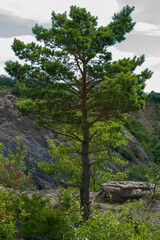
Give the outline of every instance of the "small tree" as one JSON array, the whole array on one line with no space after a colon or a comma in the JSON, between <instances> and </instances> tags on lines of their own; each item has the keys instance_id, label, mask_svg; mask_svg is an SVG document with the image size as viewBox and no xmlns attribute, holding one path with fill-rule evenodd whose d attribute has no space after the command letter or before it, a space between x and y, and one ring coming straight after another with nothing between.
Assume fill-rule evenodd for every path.
<instances>
[{"instance_id":1,"label":"small tree","mask_svg":"<svg viewBox=\"0 0 160 240\"><path fill-rule=\"evenodd\" d=\"M42 43L41 45L34 43L27 44L15 39L12 48L17 56L21 59L24 59L27 63L22 65L17 62L8 61L5 68L8 73L22 82L29 82L34 83L34 88L30 88L26 91L26 95L29 99L19 102L17 106L23 115L30 115L34 116L39 127L43 126L50 129L57 134L65 137L67 141L74 140L79 144L80 148L76 153L81 156L82 171L81 188L80 192L81 200L81 204L84 209L84 218L88 219L90 212L89 196L90 174L90 170L93 165L106 160L106 158L98 160L91 159L90 156L96 151L100 156L105 148L97 143L96 149L91 147L93 139L97 138L100 130L97 123L102 121L106 124L123 118L123 114L132 111L137 111L144 106L144 94L145 80L151 77L151 72L147 69L140 74L134 73L134 70L144 62L144 55L138 58L134 57L133 59L125 58L121 60L112 62L112 55L108 51L108 47L125 40L125 34L130 32L133 28L135 24L130 15L134 8L127 6L119 13L114 15L113 20L108 26L102 27L97 27L97 17L93 17L86 9L71 6L69 16L65 13L61 14L52 13L52 25L51 29L47 29L41 26L36 25L33 29L36 39ZM44 88L40 85L45 82Z\"/></svg>"},{"instance_id":2,"label":"small tree","mask_svg":"<svg viewBox=\"0 0 160 240\"><path fill-rule=\"evenodd\" d=\"M126 162L118 157L114 156L108 156L108 150L109 148L114 150L117 147L123 146L127 144L127 140L128 136L122 127L122 124L118 122L107 122L99 122L95 124L94 128L92 128L90 132L91 136L97 129L98 133L92 140L90 143L90 152L91 150L90 159L91 166L90 171L90 191L100 191L100 183L115 180L122 180L127 177L125 172L118 172L113 174L112 169L111 170L107 164L109 162L116 163L114 164L122 166L126 165ZM40 162L38 164L39 169L46 172L46 173L51 174L55 177L57 181L65 186L70 186L80 188L81 184L82 176L82 172L81 149L81 145L78 141L74 140L67 141L67 137L62 136L61 139L53 139L49 140L49 145L50 147L49 152L54 160L52 163ZM79 134L81 138L83 137Z\"/></svg>"},{"instance_id":3,"label":"small tree","mask_svg":"<svg viewBox=\"0 0 160 240\"><path fill-rule=\"evenodd\" d=\"M31 182L33 175L34 169L30 170L27 171L26 167L25 160L24 160L27 154L27 150L25 146L21 146L19 137L16 137L16 144L15 153L12 152L11 149L8 149L8 153L6 157L4 157L4 147L3 143L0 143L0 184L5 187L11 188L13 190L22 190L20 191L28 190L32 188L33 188ZM30 161L34 160L31 158L29 158L29 162Z\"/></svg>"}]
</instances>

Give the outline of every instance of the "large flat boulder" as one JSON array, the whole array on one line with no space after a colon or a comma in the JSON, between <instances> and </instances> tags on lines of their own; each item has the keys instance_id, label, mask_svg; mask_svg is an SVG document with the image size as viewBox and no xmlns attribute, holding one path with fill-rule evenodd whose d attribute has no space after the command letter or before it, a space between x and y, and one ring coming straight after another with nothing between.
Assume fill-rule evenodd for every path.
<instances>
[{"instance_id":1,"label":"large flat boulder","mask_svg":"<svg viewBox=\"0 0 160 240\"><path fill-rule=\"evenodd\" d=\"M115 201L121 202L129 200L137 199L142 198L148 194L151 194L154 190L154 184L143 182L125 181L111 181L113 182L108 182L101 185L102 189L102 193L104 198L110 199L110 197ZM157 187L158 192L160 191L159 187Z\"/></svg>"}]
</instances>

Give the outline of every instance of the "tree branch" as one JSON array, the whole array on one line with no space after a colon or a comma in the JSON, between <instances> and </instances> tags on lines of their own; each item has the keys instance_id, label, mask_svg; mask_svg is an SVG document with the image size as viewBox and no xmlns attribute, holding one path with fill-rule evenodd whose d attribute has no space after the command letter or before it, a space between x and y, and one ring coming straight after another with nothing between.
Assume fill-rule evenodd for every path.
<instances>
[{"instance_id":1,"label":"tree branch","mask_svg":"<svg viewBox=\"0 0 160 240\"><path fill-rule=\"evenodd\" d=\"M63 133L53 129L50 127L46 126L47 129L57 134L71 138L76 140L80 142L82 142L82 141L78 136L74 134L69 132L69 131L66 132L70 134Z\"/></svg>"},{"instance_id":2,"label":"tree branch","mask_svg":"<svg viewBox=\"0 0 160 240\"><path fill-rule=\"evenodd\" d=\"M64 185L68 187L69 186L78 188L82 187L80 185L70 184L68 184L58 179L56 179L59 183Z\"/></svg>"},{"instance_id":3,"label":"tree branch","mask_svg":"<svg viewBox=\"0 0 160 240\"><path fill-rule=\"evenodd\" d=\"M81 83L77 78L73 77L74 80L78 83L82 85L82 81Z\"/></svg>"},{"instance_id":4,"label":"tree branch","mask_svg":"<svg viewBox=\"0 0 160 240\"><path fill-rule=\"evenodd\" d=\"M92 121L88 126L89 129L94 123L95 123L99 120L105 115L107 114L113 105L113 103L111 104L110 105L106 111L105 111Z\"/></svg>"},{"instance_id":5,"label":"tree branch","mask_svg":"<svg viewBox=\"0 0 160 240\"><path fill-rule=\"evenodd\" d=\"M71 89L73 89L75 90L67 89L64 90L71 92L79 97L81 97L81 95L77 93L79 92L77 91L73 88Z\"/></svg>"},{"instance_id":6,"label":"tree branch","mask_svg":"<svg viewBox=\"0 0 160 240\"><path fill-rule=\"evenodd\" d=\"M78 61L78 59L76 55L74 55L77 65L83 77L83 72Z\"/></svg>"},{"instance_id":7,"label":"tree branch","mask_svg":"<svg viewBox=\"0 0 160 240\"><path fill-rule=\"evenodd\" d=\"M103 151L106 151L107 149L106 147L105 149L101 149L93 151L90 151L89 154L95 153Z\"/></svg>"},{"instance_id":8,"label":"tree branch","mask_svg":"<svg viewBox=\"0 0 160 240\"><path fill-rule=\"evenodd\" d=\"M96 130L89 139L90 142L96 134L97 134L98 130Z\"/></svg>"},{"instance_id":9,"label":"tree branch","mask_svg":"<svg viewBox=\"0 0 160 240\"><path fill-rule=\"evenodd\" d=\"M69 131L66 132L68 133L80 142L83 142L78 136L74 134Z\"/></svg>"},{"instance_id":10,"label":"tree branch","mask_svg":"<svg viewBox=\"0 0 160 240\"><path fill-rule=\"evenodd\" d=\"M98 163L100 163L107 160L111 159L113 157L111 157L97 161L94 161L90 162L90 166L94 165Z\"/></svg>"},{"instance_id":11,"label":"tree branch","mask_svg":"<svg viewBox=\"0 0 160 240\"><path fill-rule=\"evenodd\" d=\"M87 94L99 83L105 80L103 79L97 81L87 90Z\"/></svg>"},{"instance_id":12,"label":"tree branch","mask_svg":"<svg viewBox=\"0 0 160 240\"><path fill-rule=\"evenodd\" d=\"M71 92L79 97L81 96L77 90L71 86L72 90L70 89L64 89L67 91ZM70 85L69 84L66 80L62 79L62 80L66 85Z\"/></svg>"}]
</instances>

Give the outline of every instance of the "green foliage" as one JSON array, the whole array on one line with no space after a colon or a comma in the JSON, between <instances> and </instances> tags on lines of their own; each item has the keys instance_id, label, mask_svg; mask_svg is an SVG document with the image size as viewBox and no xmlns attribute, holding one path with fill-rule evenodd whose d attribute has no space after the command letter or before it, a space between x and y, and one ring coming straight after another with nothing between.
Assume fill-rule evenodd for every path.
<instances>
[{"instance_id":1,"label":"green foliage","mask_svg":"<svg viewBox=\"0 0 160 240\"><path fill-rule=\"evenodd\" d=\"M132 161L134 161L134 156L132 152L131 154L131 152L124 148L120 150L119 149L120 154L126 159Z\"/></svg>"},{"instance_id":2,"label":"green foliage","mask_svg":"<svg viewBox=\"0 0 160 240\"><path fill-rule=\"evenodd\" d=\"M65 13L61 14L52 13L52 29L47 29L37 25L32 29L37 41L43 42L44 46L33 43L25 44L19 40L15 39L12 48L16 55L21 59L27 60L23 66L17 62L7 61L5 70L20 82L27 84L31 82L36 85L44 84L48 88L40 87L31 87L26 92L27 98L30 98L34 103L34 108L30 109L26 102L18 105L18 109L24 114L31 114L35 115L40 126L49 127L58 132L63 124L76 126L80 131L85 130L87 126L91 127L95 121L106 119L122 118L124 113L131 111L138 111L144 104L144 94L145 80L151 77L152 73L147 69L140 74L133 74L134 70L144 62L144 55L138 58L134 57L133 59L125 58L118 61L111 62L111 53L107 51L108 47L124 40L125 34L130 32L133 28L135 24L130 16L134 8L128 6L124 7L120 13L114 15L113 20L107 27L97 27L98 23L97 18L93 16L83 8L71 6L69 16ZM84 119L84 111L87 111L87 119ZM87 109L82 109L82 105L86 107L87 101Z\"/></svg>"},{"instance_id":3,"label":"green foliage","mask_svg":"<svg viewBox=\"0 0 160 240\"><path fill-rule=\"evenodd\" d=\"M17 137L16 140L16 147L15 151L17 152L13 153L9 148L7 157L4 157L4 147L3 143L0 143L0 176L1 184L6 187L9 187L13 189L20 190L25 190L30 189L31 185L30 184L32 178L33 170L33 169L29 171L26 172L26 167L25 162L24 160L27 154L27 151L25 146L21 146L19 137ZM32 161L31 157L29 160Z\"/></svg>"},{"instance_id":4,"label":"green foliage","mask_svg":"<svg viewBox=\"0 0 160 240\"><path fill-rule=\"evenodd\" d=\"M3 75L0 75L0 89L3 89L10 90L15 86L16 82L15 80Z\"/></svg>"},{"instance_id":5,"label":"green foliage","mask_svg":"<svg viewBox=\"0 0 160 240\"><path fill-rule=\"evenodd\" d=\"M145 151L148 155L150 159L151 160L155 162L155 163L159 165L160 163L160 144L157 139L152 136L147 130L147 129L140 124L141 123L131 118L127 118L125 122L125 126L133 135L139 143L140 145Z\"/></svg>"},{"instance_id":6,"label":"green foliage","mask_svg":"<svg viewBox=\"0 0 160 240\"><path fill-rule=\"evenodd\" d=\"M133 155L137 158L140 158L140 155L139 150L135 147L136 148L132 148Z\"/></svg>"},{"instance_id":7,"label":"green foliage","mask_svg":"<svg viewBox=\"0 0 160 240\"><path fill-rule=\"evenodd\" d=\"M67 233L70 229L70 227L66 220L66 215L63 211L59 210L54 210L49 200L44 200L39 196L35 194L30 198L26 195L22 195L20 199L20 203L19 207L21 207L21 213L17 216L16 220L19 227L22 234L30 239L37 239L42 238L48 240L59 240L64 239L63 236L68 234Z\"/></svg>"},{"instance_id":8,"label":"green foliage","mask_svg":"<svg viewBox=\"0 0 160 240\"><path fill-rule=\"evenodd\" d=\"M127 176L122 172L118 172L115 174L112 173L112 169L110 169L106 166L107 162L111 161L118 165L125 166L126 162L116 157L108 156L107 148L111 145L114 149L117 146L123 146L127 144L127 139L128 137L122 126L119 122L101 122L96 124L95 129L93 129L93 134L96 128L99 130L97 137L93 139L90 145L90 152L92 161L91 162L91 169L90 176L91 174L90 184L90 188L92 191L96 191L100 190L100 183L113 180L122 180ZM38 166L40 170L53 175L53 176L62 181L65 179L65 184L73 184L80 187L82 176L82 169L81 156L78 154L81 150L81 144L75 140L68 140L64 137L61 138L65 141L61 142L57 139L49 141L50 145L50 153L55 162L48 164L45 162L39 162ZM101 152L101 155L98 153ZM116 130L119 129L119 131Z\"/></svg>"},{"instance_id":9,"label":"green foliage","mask_svg":"<svg viewBox=\"0 0 160 240\"><path fill-rule=\"evenodd\" d=\"M36 38L41 44L33 43L26 44L15 38L12 48L16 56L25 61L24 66L17 62L8 61L5 68L8 73L19 81L24 83L33 82L38 85L41 84L47 85L46 88L41 87L30 88L26 93L28 100L23 101L16 106L23 115L35 116L36 126L41 129L43 127L48 128L60 136L65 136L65 143L60 145L63 150L70 145L75 147L73 151L78 157L64 154L64 157L60 153L60 159L64 159L64 165L62 171L67 164L71 166L66 168L66 172L72 176L77 178L81 185L81 204L85 205L86 219L88 218L88 212L90 177L90 171L93 172L91 179L91 186L96 184L92 182L102 180L102 175L97 177L95 173L104 168L103 162L108 160L106 148L109 144L113 147L116 147L115 138L111 137L113 133L107 134L103 134L103 138L100 137L103 127L103 121L110 126L113 122L117 123L117 120L124 120L124 114L133 111L137 111L143 107L145 95L143 91L145 87L145 81L152 76L152 72L146 69L139 74L135 73L136 68L144 63L144 56L136 57L132 59L126 58L116 61L112 61L112 55L108 51L108 47L125 40L125 35L131 31L135 24L132 20L131 14L135 7L125 6L120 13L114 14L112 22L104 27L98 27L97 17L92 16L85 8L80 8L75 6L71 6L67 17L67 13L59 14L52 12L52 24L50 30L36 24L32 30ZM113 162L120 163L120 160L112 158ZM118 137L119 127L115 127L116 131ZM99 170L94 164L99 164ZM112 144L109 137L113 140Z\"/></svg>"},{"instance_id":10,"label":"green foliage","mask_svg":"<svg viewBox=\"0 0 160 240\"><path fill-rule=\"evenodd\" d=\"M35 194L29 197L24 193L20 193L7 189L2 188L0 192L0 214L1 218L0 223L0 237L7 240L18 239L18 236L25 239L38 240L38 239L51 240L71 240L69 239L78 240L93 239L98 240L102 239L106 240L115 239L126 240L130 239L137 240L142 240L151 239L159 240L160 236L156 230L156 227L150 223L150 217L142 205L135 203L128 203L123 206L118 213L108 209L103 216L97 211L93 210L90 218L88 221L84 222L82 218L78 194L75 189L67 188L69 189L61 189L61 193L59 196L59 200L62 205L59 209L54 209L49 199L42 199L42 197Z\"/></svg>"},{"instance_id":11,"label":"green foliage","mask_svg":"<svg viewBox=\"0 0 160 240\"><path fill-rule=\"evenodd\" d=\"M12 194L11 193L9 190L6 190L1 187L0 192L0 239L12 240L14 235L15 222L14 219L12 211L11 212L8 208L9 203L10 204L7 200L9 199Z\"/></svg>"},{"instance_id":12,"label":"green foliage","mask_svg":"<svg viewBox=\"0 0 160 240\"><path fill-rule=\"evenodd\" d=\"M147 93L146 100L151 100L155 102L156 103L160 103L160 93L159 93L152 91L148 94Z\"/></svg>"},{"instance_id":13,"label":"green foliage","mask_svg":"<svg viewBox=\"0 0 160 240\"><path fill-rule=\"evenodd\" d=\"M0 239L12 240L14 235L16 237L20 236L24 238L36 240L39 239L49 240L53 240L70 239L64 236L72 236L71 228L67 220L67 214L62 211L57 209L53 209L52 205L49 199L42 200L42 197L35 194L32 195L32 197L28 197L25 193L17 193L11 190L7 189L1 189L0 196Z\"/></svg>"},{"instance_id":14,"label":"green foliage","mask_svg":"<svg viewBox=\"0 0 160 240\"><path fill-rule=\"evenodd\" d=\"M25 88L24 84L23 84L19 82L14 79L12 79L6 76L1 75L0 78L0 92L3 97L3 91L4 89L10 91L11 93L12 94L18 97L20 97L24 96L23 92Z\"/></svg>"},{"instance_id":15,"label":"green foliage","mask_svg":"<svg viewBox=\"0 0 160 240\"><path fill-rule=\"evenodd\" d=\"M145 240L150 239L150 240L154 239L159 240L160 237L154 226L151 224L146 223L141 217L132 219L131 220L130 215L126 210L122 210L119 215L112 212L107 211L105 215L105 216L102 217L100 213L97 212L93 214L89 220L81 225L79 228L75 229L75 240L86 240L84 239L93 240L91 239L100 240L111 240L109 239L118 240L126 240L130 239L135 240Z\"/></svg>"},{"instance_id":16,"label":"green foliage","mask_svg":"<svg viewBox=\"0 0 160 240\"><path fill-rule=\"evenodd\" d=\"M71 236L70 226L67 219L67 214L61 210L57 210L53 209L52 204L49 199L43 200L41 196L34 194L30 197L25 193L21 191L23 190L30 189L30 182L32 175L31 171L26 172L26 168L24 159L27 153L26 148L20 145L19 137L17 137L16 148L16 152L14 153L9 150L6 158L3 156L4 152L4 147L1 143L0 161L1 173L1 184L6 187L11 187L9 188L5 188L1 186L0 193L0 239L12 240L14 236L16 240L18 236L26 238L35 240L41 238L48 240L54 240L69 239L65 236Z\"/></svg>"},{"instance_id":17,"label":"green foliage","mask_svg":"<svg viewBox=\"0 0 160 240\"><path fill-rule=\"evenodd\" d=\"M150 240L154 239L159 240L160 236L154 225L150 221L150 216L145 208L142 204L135 202L130 203L126 203L123 207L120 208L119 212L115 212L111 210L107 210L102 216L98 211L94 210L93 211L89 220L84 222L81 217L79 210L79 205L76 204L76 196L77 194L70 189L67 190L63 190L60 200L65 204L67 203L67 212L69 217L68 221L72 227L72 234L73 232L72 239L75 240L86 240L84 239L93 240L91 239L100 240L111 240L109 239L118 240L116 239L122 240L126 240L130 239L135 240L145 240L150 239Z\"/></svg>"},{"instance_id":18,"label":"green foliage","mask_svg":"<svg viewBox=\"0 0 160 240\"><path fill-rule=\"evenodd\" d=\"M159 176L160 168L159 166L153 167L149 167L146 165L136 165L132 166L133 167L127 169L127 179L130 181L141 181L146 182L149 176L149 179L155 179L158 174ZM154 184L154 181L153 182Z\"/></svg>"}]
</instances>

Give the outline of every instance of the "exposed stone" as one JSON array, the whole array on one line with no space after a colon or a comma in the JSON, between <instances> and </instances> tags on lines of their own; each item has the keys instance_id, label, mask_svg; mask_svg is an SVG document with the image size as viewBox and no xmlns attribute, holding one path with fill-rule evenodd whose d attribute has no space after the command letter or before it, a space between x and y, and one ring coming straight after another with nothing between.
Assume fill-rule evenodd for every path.
<instances>
[{"instance_id":1,"label":"exposed stone","mask_svg":"<svg viewBox=\"0 0 160 240\"><path fill-rule=\"evenodd\" d=\"M19 99L17 98L5 90L1 96L0 94L0 142L3 142L5 147L5 152L6 156L9 147L14 152L16 145L15 137L19 135L21 143L27 147L28 155L26 161L27 169L30 169L35 166L34 162L28 162L28 157L31 157L38 161L44 161L50 163L53 161L50 156L48 152L49 147L48 144L48 139L53 139L54 135L49 131L45 130L39 133L36 132L34 128L34 122L30 120L30 119L26 117L22 117L16 108L16 103ZM126 167L130 167L134 164L140 165L141 164L145 164L149 166L154 166L153 162L150 161L147 155L142 148L140 148L136 140L132 137L129 143L130 148L136 148L138 151L140 157L136 159L136 157L134 162L128 161L128 165L124 167L119 166L109 162L107 166L113 170L113 173L119 171L123 171ZM59 185L57 181L53 180L52 176L50 176L37 170L34 175L33 182L37 189L42 189ZM112 149L108 149L108 154L113 155L122 159L127 160L123 158L120 154Z\"/></svg>"},{"instance_id":2,"label":"exposed stone","mask_svg":"<svg viewBox=\"0 0 160 240\"><path fill-rule=\"evenodd\" d=\"M33 121L26 117L22 117L16 109L16 103L19 99L17 98L6 91L0 97L0 142L3 142L5 147L4 149L5 153L5 156L7 156L8 149L11 149L14 153L16 146L16 141L15 137L19 135L21 144L27 147L27 151L28 153L26 159L25 158L27 169L30 169L35 167L34 161L28 161L29 157L33 158L37 161L51 162L52 160L48 152L49 147L48 144L48 139L54 138L54 135L50 132L46 130L39 133L35 130ZM59 185L51 176L37 170L34 172L33 183L37 189L43 189L47 187L51 187Z\"/></svg>"},{"instance_id":3,"label":"exposed stone","mask_svg":"<svg viewBox=\"0 0 160 240\"><path fill-rule=\"evenodd\" d=\"M121 202L126 201L130 199L130 200L142 198L147 194L151 194L154 189L154 184L143 182L125 181L111 181L113 182L108 182L101 185L102 189L102 194L104 198L108 199L111 197L115 201ZM158 191L160 191L160 187L157 187Z\"/></svg>"}]
</instances>

